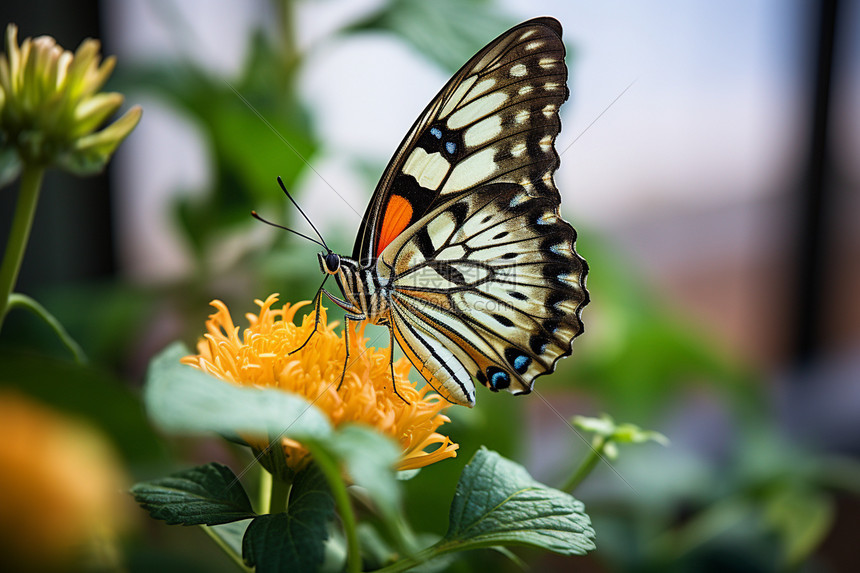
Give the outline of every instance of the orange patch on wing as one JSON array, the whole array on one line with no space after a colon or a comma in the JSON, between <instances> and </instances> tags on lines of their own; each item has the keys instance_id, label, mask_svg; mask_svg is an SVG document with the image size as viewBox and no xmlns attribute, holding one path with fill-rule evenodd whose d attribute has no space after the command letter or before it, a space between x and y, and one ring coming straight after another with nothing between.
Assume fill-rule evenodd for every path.
<instances>
[{"instance_id":1,"label":"orange patch on wing","mask_svg":"<svg viewBox=\"0 0 860 573\"><path fill-rule=\"evenodd\" d=\"M401 196L397 195L392 195L388 202L385 213L382 220L377 248L377 253L381 253L409 224L412 218L413 210L410 202Z\"/></svg>"}]
</instances>

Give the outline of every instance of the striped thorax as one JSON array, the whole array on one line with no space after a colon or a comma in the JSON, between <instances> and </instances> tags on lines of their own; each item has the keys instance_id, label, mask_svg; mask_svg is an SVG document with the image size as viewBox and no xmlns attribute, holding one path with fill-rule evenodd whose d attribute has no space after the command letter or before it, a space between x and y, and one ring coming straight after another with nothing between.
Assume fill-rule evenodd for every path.
<instances>
[{"instance_id":1,"label":"striped thorax","mask_svg":"<svg viewBox=\"0 0 860 573\"><path fill-rule=\"evenodd\" d=\"M329 252L322 252L318 254L321 271L334 276L346 302L351 308L338 304L344 309L361 315L363 320L369 320L372 324L383 325L388 325L389 304L388 289L380 283L375 264L360 265L355 259Z\"/></svg>"}]
</instances>

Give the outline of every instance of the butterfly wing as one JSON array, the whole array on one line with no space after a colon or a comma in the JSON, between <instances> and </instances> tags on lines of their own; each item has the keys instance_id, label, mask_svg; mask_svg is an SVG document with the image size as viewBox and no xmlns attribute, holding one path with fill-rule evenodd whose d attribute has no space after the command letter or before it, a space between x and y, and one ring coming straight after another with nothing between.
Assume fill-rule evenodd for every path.
<instances>
[{"instance_id":1,"label":"butterfly wing","mask_svg":"<svg viewBox=\"0 0 860 573\"><path fill-rule=\"evenodd\" d=\"M494 391L505 390L518 394L530 392L536 377L553 371L558 360L570 354L572 339L582 332L581 310L589 300L585 285L587 266L574 250L575 230L559 216L556 196L531 194L522 184L496 183L478 186L437 207L394 240L385 250L378 265L381 276L390 277L392 329L400 345L428 382L450 401L471 407L475 400L472 376Z\"/></svg>"},{"instance_id":2,"label":"butterfly wing","mask_svg":"<svg viewBox=\"0 0 860 573\"><path fill-rule=\"evenodd\" d=\"M538 187L540 192L550 192L541 176L549 178L559 162L551 143L561 128L556 109L567 97L566 70L560 24L554 18L537 18L518 25L492 41L460 69L430 103L413 125L389 163L373 195L356 239L352 258L363 261L373 260L402 232L450 196L491 180L515 182Z\"/></svg>"},{"instance_id":3,"label":"butterfly wing","mask_svg":"<svg viewBox=\"0 0 860 573\"><path fill-rule=\"evenodd\" d=\"M552 18L537 18L510 29L478 53L443 88L412 127L390 163L374 195L356 241L354 258L377 261L377 274L389 290L390 324L398 343L426 380L451 402L472 406L476 402L473 376L492 390L529 393L536 377L552 371L560 358L571 353L571 340L582 331L581 308L589 301L585 287L586 263L574 252L575 230L559 216L560 195L551 178L560 161L553 145L560 128L558 109L568 95L560 24Z\"/></svg>"}]
</instances>

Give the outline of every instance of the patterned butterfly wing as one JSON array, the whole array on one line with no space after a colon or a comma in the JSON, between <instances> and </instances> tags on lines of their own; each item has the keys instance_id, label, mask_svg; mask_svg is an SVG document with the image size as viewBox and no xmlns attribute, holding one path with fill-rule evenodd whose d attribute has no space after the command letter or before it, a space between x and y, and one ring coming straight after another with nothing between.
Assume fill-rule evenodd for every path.
<instances>
[{"instance_id":1,"label":"patterned butterfly wing","mask_svg":"<svg viewBox=\"0 0 860 573\"><path fill-rule=\"evenodd\" d=\"M544 17L527 21L502 34L479 52L456 73L428 105L411 128L390 161L373 195L356 238L353 254L355 260L374 260L403 231L449 195L462 191L493 178L542 187L551 184L551 173L558 165L558 156L552 148L553 140L561 128L556 109L568 96L561 27L556 19Z\"/></svg>"},{"instance_id":2,"label":"patterned butterfly wing","mask_svg":"<svg viewBox=\"0 0 860 573\"><path fill-rule=\"evenodd\" d=\"M356 244L356 258L377 258L377 275L389 289L390 326L400 346L429 383L451 402L472 406L476 402L472 376L496 392L530 393L536 377L552 371L559 359L571 353L571 340L582 331L581 308L589 301L585 288L586 262L574 252L575 230L559 216L560 196L551 178L560 161L553 145L560 128L558 108L568 96L560 25L552 18L541 18L522 23L493 41L462 68L431 103L408 134L377 189Z\"/></svg>"},{"instance_id":3,"label":"patterned butterfly wing","mask_svg":"<svg viewBox=\"0 0 860 573\"><path fill-rule=\"evenodd\" d=\"M495 183L477 187L439 206L392 242L379 261L380 273L391 281L391 324L398 342L428 382L452 402L473 406L475 398L472 376L494 391L505 390L518 394L531 392L535 377L551 372L559 359L570 354L572 339L583 331L579 314L589 299L584 286L587 266L574 250L575 230L558 215L558 202L553 196L529 194L521 184Z\"/></svg>"}]
</instances>

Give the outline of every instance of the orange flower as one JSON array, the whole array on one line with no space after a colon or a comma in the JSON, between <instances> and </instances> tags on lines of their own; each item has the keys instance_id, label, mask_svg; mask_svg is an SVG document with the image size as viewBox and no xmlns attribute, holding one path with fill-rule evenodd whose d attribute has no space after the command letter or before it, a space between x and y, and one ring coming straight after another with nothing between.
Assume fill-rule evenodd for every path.
<instances>
[{"instance_id":1,"label":"orange flower","mask_svg":"<svg viewBox=\"0 0 860 573\"><path fill-rule=\"evenodd\" d=\"M81 563L100 564L110 569L117 567L116 538L130 524L124 491L127 480L111 447L103 435L85 423L68 417L14 390L0 389L0 471L0 568L7 570L69 571L87 569Z\"/></svg>"},{"instance_id":2,"label":"orange flower","mask_svg":"<svg viewBox=\"0 0 860 573\"><path fill-rule=\"evenodd\" d=\"M407 379L411 365L405 357L394 363L396 389L405 401L393 393L389 363L391 351L368 347L363 323L357 333L351 333L350 361L342 385L338 390L345 357L344 338L334 332L337 322L327 324L326 311L322 309L318 331L304 348L292 354L308 337L314 328L314 313L306 315L299 326L294 323L296 311L310 303L306 301L273 309L279 295L273 293L264 301L255 300L260 307L259 315L246 314L250 325L241 337L225 304L217 299L211 303L217 310L206 323L207 332L196 347L200 354L184 357L182 361L216 377L239 385L266 388L279 388L305 397L328 416L335 427L348 422L369 425L399 442L403 452L396 470L416 469L455 456L458 445L434 430L450 419L440 412L451 405L425 385L419 389ZM281 443L291 466L305 457L306 451L296 441L284 438Z\"/></svg>"}]
</instances>

